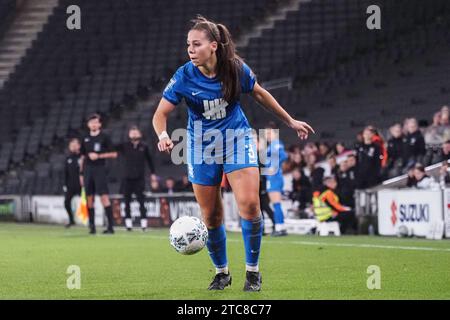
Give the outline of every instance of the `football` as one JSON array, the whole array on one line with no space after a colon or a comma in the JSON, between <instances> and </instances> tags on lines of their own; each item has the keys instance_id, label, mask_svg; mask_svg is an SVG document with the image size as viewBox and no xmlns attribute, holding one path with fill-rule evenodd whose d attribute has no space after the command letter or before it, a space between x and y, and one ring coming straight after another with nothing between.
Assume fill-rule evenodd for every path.
<instances>
[{"instance_id":1,"label":"football","mask_svg":"<svg viewBox=\"0 0 450 320\"><path fill-rule=\"evenodd\" d=\"M208 231L206 226L199 218L190 216L184 216L174 221L170 228L170 243L175 250L180 253L186 255L191 255L196 253L203 249L206 244L208 236Z\"/></svg>"}]
</instances>

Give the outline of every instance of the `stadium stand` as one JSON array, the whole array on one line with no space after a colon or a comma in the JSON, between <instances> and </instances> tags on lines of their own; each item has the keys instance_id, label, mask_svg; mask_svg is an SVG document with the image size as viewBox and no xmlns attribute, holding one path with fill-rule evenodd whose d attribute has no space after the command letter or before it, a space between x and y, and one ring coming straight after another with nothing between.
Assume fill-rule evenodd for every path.
<instances>
[{"instance_id":1,"label":"stadium stand","mask_svg":"<svg viewBox=\"0 0 450 320\"><path fill-rule=\"evenodd\" d=\"M61 189L62 160L67 137L79 135L83 129L83 120L89 112L101 112L107 119L107 126L114 143L120 143L125 137L127 126L138 123L152 143L151 117L162 87L177 67L187 59L184 44L188 21L198 13L227 24L236 39L288 1L266 0L212 2L176 0L169 8L163 0L151 1L74 1L62 0L27 54L0 92L0 171L3 175L0 193L59 193ZM450 4L446 0L424 1L378 1L383 11L382 30L369 31L365 26L367 16L365 12L370 0L313 0L302 4L257 37L251 39L246 47L238 48L261 82L284 77L292 78L293 89L283 88L271 91L288 110L315 126L320 134L311 139L320 140L353 142L356 133L369 123L386 130L393 120L401 121L408 116L431 119L431 112L449 100L448 57ZM77 3L83 10L82 29L70 32L65 29L66 6ZM262 116L259 107L249 99L244 99L245 110L254 127L262 127L269 117ZM158 155L156 164L160 175L166 176L185 169L169 167L168 159ZM171 122L173 128L185 126L186 114L184 108L178 108ZM111 163L113 191L117 191L120 174L117 163ZM293 142L294 136L285 135L287 142Z\"/></svg>"},{"instance_id":2,"label":"stadium stand","mask_svg":"<svg viewBox=\"0 0 450 320\"><path fill-rule=\"evenodd\" d=\"M0 3L0 39L1 39L4 32L7 27L12 20L16 7L16 1L14 0L5 0L1 2Z\"/></svg>"},{"instance_id":3,"label":"stadium stand","mask_svg":"<svg viewBox=\"0 0 450 320\"><path fill-rule=\"evenodd\" d=\"M86 115L95 111L107 115L131 105L139 87L153 87L159 89L180 63L184 61L185 50L184 45L187 22L199 12L213 19L225 22L236 35L242 27L249 26L251 19L245 18L251 12L253 19L262 18L277 3L271 0L242 2L234 0L218 6L212 6L210 1L196 1L195 6L188 2L179 0L172 6L168 7L165 1L146 2L142 1L64 1L58 6L33 47L0 92L1 120L1 133L0 170L4 172L13 169L19 169L28 163L31 167L40 156L49 161L52 148L59 147L55 153L61 153L61 144L67 136L79 134L83 127L83 120ZM70 32L65 28L66 7L77 3L83 11L83 29ZM33 181L25 183L35 185L34 190L45 193L58 192L60 185L53 183L42 184L42 190ZM124 137L125 124L121 130L114 130L113 141L117 143ZM61 173L53 171L47 176L51 179ZM9 191L19 187L12 177L12 187Z\"/></svg>"}]
</instances>

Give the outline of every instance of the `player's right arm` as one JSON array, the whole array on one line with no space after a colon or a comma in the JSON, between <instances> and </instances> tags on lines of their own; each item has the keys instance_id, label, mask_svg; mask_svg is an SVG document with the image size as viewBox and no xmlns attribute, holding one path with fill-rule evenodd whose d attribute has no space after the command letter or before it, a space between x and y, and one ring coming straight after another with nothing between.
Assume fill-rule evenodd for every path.
<instances>
[{"instance_id":1,"label":"player's right arm","mask_svg":"<svg viewBox=\"0 0 450 320\"><path fill-rule=\"evenodd\" d=\"M172 149L174 145L169 136L167 132L167 120L170 113L174 110L176 106L172 103L163 97L160 102L157 108L153 117L152 123L155 131L159 139L158 146L159 151L169 153L171 149Z\"/></svg>"}]
</instances>

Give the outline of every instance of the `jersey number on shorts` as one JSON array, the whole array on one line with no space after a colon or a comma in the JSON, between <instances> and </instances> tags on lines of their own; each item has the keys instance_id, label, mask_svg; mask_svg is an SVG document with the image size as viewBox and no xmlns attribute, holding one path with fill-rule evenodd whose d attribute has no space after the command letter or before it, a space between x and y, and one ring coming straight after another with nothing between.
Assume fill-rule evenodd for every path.
<instances>
[{"instance_id":1,"label":"jersey number on shorts","mask_svg":"<svg viewBox=\"0 0 450 320\"><path fill-rule=\"evenodd\" d=\"M203 100L204 109L205 111L203 114L204 117L209 120L215 120L224 118L226 115L226 107L228 104L225 100L221 99L216 99L212 100Z\"/></svg>"},{"instance_id":2,"label":"jersey number on shorts","mask_svg":"<svg viewBox=\"0 0 450 320\"><path fill-rule=\"evenodd\" d=\"M256 155L252 144L249 144L249 153L248 151L250 163L256 163L257 159L256 160Z\"/></svg>"}]
</instances>

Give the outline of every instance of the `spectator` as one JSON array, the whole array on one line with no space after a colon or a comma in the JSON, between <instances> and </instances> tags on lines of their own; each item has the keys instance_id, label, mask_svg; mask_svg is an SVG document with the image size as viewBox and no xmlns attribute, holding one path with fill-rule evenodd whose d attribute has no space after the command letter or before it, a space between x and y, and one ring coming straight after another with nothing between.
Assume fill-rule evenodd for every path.
<instances>
[{"instance_id":1,"label":"spectator","mask_svg":"<svg viewBox=\"0 0 450 320\"><path fill-rule=\"evenodd\" d=\"M363 132L361 131L362 132L358 132L356 136L356 140L354 145L354 149L358 149L363 143Z\"/></svg>"},{"instance_id":2,"label":"spectator","mask_svg":"<svg viewBox=\"0 0 450 320\"><path fill-rule=\"evenodd\" d=\"M319 153L317 159L318 163L319 162L326 160L330 152L330 148L328 144L326 142L322 142L320 143L319 144Z\"/></svg>"},{"instance_id":3,"label":"spectator","mask_svg":"<svg viewBox=\"0 0 450 320\"><path fill-rule=\"evenodd\" d=\"M450 140L450 128L449 119L450 111L448 106L443 106L440 111L441 115L439 132L438 132L442 137L442 141Z\"/></svg>"},{"instance_id":4,"label":"spectator","mask_svg":"<svg viewBox=\"0 0 450 320\"><path fill-rule=\"evenodd\" d=\"M339 170L339 166L337 164L336 158L335 156L330 154L329 156L328 154L327 161L330 168L330 174L327 175L331 175L336 176Z\"/></svg>"},{"instance_id":5,"label":"spectator","mask_svg":"<svg viewBox=\"0 0 450 320\"><path fill-rule=\"evenodd\" d=\"M443 143L441 148L433 158L431 163L436 163L444 161L450 159L450 140L448 140Z\"/></svg>"},{"instance_id":6,"label":"spectator","mask_svg":"<svg viewBox=\"0 0 450 320\"><path fill-rule=\"evenodd\" d=\"M346 161L348 166L348 171L347 169L348 174L352 176L353 178L351 179L357 179L357 170L356 164L357 166L357 160L355 155L353 154L352 154L348 156Z\"/></svg>"},{"instance_id":7,"label":"spectator","mask_svg":"<svg viewBox=\"0 0 450 320\"><path fill-rule=\"evenodd\" d=\"M450 115L450 110L448 106L443 106L441 109L440 113L441 113L440 121L440 125L443 126L448 126L450 125L449 121Z\"/></svg>"},{"instance_id":8,"label":"spectator","mask_svg":"<svg viewBox=\"0 0 450 320\"><path fill-rule=\"evenodd\" d=\"M407 177L406 186L409 188L411 188L416 185L417 182L414 173L414 165L410 165L407 170Z\"/></svg>"},{"instance_id":9,"label":"spectator","mask_svg":"<svg viewBox=\"0 0 450 320\"><path fill-rule=\"evenodd\" d=\"M154 193L162 192L160 184L160 178L158 176L154 175L152 175L150 181L150 190L153 194Z\"/></svg>"},{"instance_id":10,"label":"spectator","mask_svg":"<svg viewBox=\"0 0 450 320\"><path fill-rule=\"evenodd\" d=\"M328 176L330 177L325 177L323 182L324 186L321 190L315 191L313 194L313 208L317 219L321 222L337 221L339 223L342 234L346 232L347 228L352 228L356 234L356 220L354 211L350 208L342 205L339 200L339 198L336 194L335 191L337 187L337 182L334 177Z\"/></svg>"},{"instance_id":11,"label":"spectator","mask_svg":"<svg viewBox=\"0 0 450 320\"><path fill-rule=\"evenodd\" d=\"M172 177L168 177L165 181L165 186L162 190L162 192L170 194L174 194L172 193L176 192L175 187L175 179Z\"/></svg>"},{"instance_id":12,"label":"spectator","mask_svg":"<svg viewBox=\"0 0 450 320\"><path fill-rule=\"evenodd\" d=\"M390 128L390 133L391 137L388 141L387 146L388 159L387 166L388 176L391 177L397 176L401 174L405 165L406 155L406 140L403 135L401 126L398 122Z\"/></svg>"},{"instance_id":13,"label":"spectator","mask_svg":"<svg viewBox=\"0 0 450 320\"><path fill-rule=\"evenodd\" d=\"M308 175L311 182L313 192L314 191L319 189L322 187L322 183L324 175L324 169L316 165L317 159L315 155L314 154L310 154L307 159L307 165L305 169L305 174L307 174Z\"/></svg>"},{"instance_id":14,"label":"spectator","mask_svg":"<svg viewBox=\"0 0 450 320\"><path fill-rule=\"evenodd\" d=\"M292 188L293 190L289 197L294 201L299 201L299 209L304 210L311 203L312 195L312 188L310 180L305 176L301 169L297 168L292 172L293 179L292 182L293 186Z\"/></svg>"},{"instance_id":15,"label":"spectator","mask_svg":"<svg viewBox=\"0 0 450 320\"><path fill-rule=\"evenodd\" d=\"M381 166L382 168L386 166L388 158L387 149L386 149L384 140L376 128L372 126L368 126L373 133L372 142L378 146L380 150L380 158Z\"/></svg>"},{"instance_id":16,"label":"spectator","mask_svg":"<svg viewBox=\"0 0 450 320\"><path fill-rule=\"evenodd\" d=\"M439 179L440 185L443 190L447 185L449 185L450 183L450 174L448 169L449 167L448 161L446 160L442 162L440 170Z\"/></svg>"},{"instance_id":17,"label":"spectator","mask_svg":"<svg viewBox=\"0 0 450 320\"><path fill-rule=\"evenodd\" d=\"M443 128L446 128L442 126L441 125L441 112L438 112L434 114L433 118L433 122L424 132L424 139L426 144L429 145L440 145L443 141Z\"/></svg>"},{"instance_id":18,"label":"spectator","mask_svg":"<svg viewBox=\"0 0 450 320\"><path fill-rule=\"evenodd\" d=\"M283 161L282 167L283 165L283 173L290 173L297 168L300 169L304 167L304 163L302 154L300 148L297 146L292 146L289 148L288 155L288 160L284 162Z\"/></svg>"},{"instance_id":19,"label":"spectator","mask_svg":"<svg viewBox=\"0 0 450 320\"><path fill-rule=\"evenodd\" d=\"M406 136L406 155L408 164L415 163L421 163L426 152L425 145L425 141L422 134L419 130L417 120L412 118L407 121L407 130L408 132Z\"/></svg>"},{"instance_id":20,"label":"spectator","mask_svg":"<svg viewBox=\"0 0 450 320\"><path fill-rule=\"evenodd\" d=\"M354 192L356 188L356 178L354 174L350 169L348 160L345 160L340 163L338 172L336 176L338 184L337 193L343 205L353 208L355 207Z\"/></svg>"},{"instance_id":21,"label":"spectator","mask_svg":"<svg viewBox=\"0 0 450 320\"><path fill-rule=\"evenodd\" d=\"M346 149L346 148L345 144L342 142L337 142L335 146L334 151L337 157L343 156L347 154L352 151Z\"/></svg>"},{"instance_id":22,"label":"spectator","mask_svg":"<svg viewBox=\"0 0 450 320\"><path fill-rule=\"evenodd\" d=\"M188 179L188 177L185 173L182 177L182 179L176 183L176 188L175 186L176 191L181 192L193 192L193 188L191 183Z\"/></svg>"},{"instance_id":23,"label":"spectator","mask_svg":"<svg viewBox=\"0 0 450 320\"><path fill-rule=\"evenodd\" d=\"M314 143L310 142L306 144L303 150L303 153L306 160L311 154L317 155L318 153L318 149L316 145Z\"/></svg>"},{"instance_id":24,"label":"spectator","mask_svg":"<svg viewBox=\"0 0 450 320\"><path fill-rule=\"evenodd\" d=\"M414 177L416 181L413 187L415 187L419 189L431 189L436 187L437 185L434 179L426 174L425 169L425 168L422 164L418 163L417 163L414 168Z\"/></svg>"},{"instance_id":25,"label":"spectator","mask_svg":"<svg viewBox=\"0 0 450 320\"><path fill-rule=\"evenodd\" d=\"M379 146L373 142L373 138L375 134L373 127L369 126L364 129L363 134L363 143L357 150L357 173L358 171L357 180L357 187L360 189L364 189L372 187L376 185L380 182L381 164L380 159L381 155Z\"/></svg>"}]
</instances>

